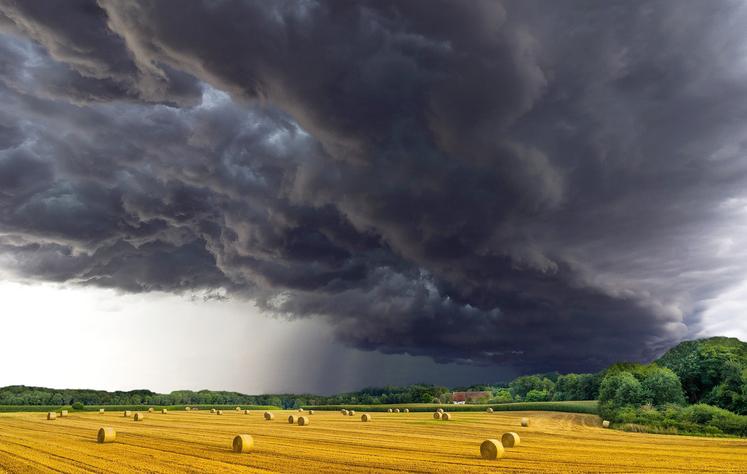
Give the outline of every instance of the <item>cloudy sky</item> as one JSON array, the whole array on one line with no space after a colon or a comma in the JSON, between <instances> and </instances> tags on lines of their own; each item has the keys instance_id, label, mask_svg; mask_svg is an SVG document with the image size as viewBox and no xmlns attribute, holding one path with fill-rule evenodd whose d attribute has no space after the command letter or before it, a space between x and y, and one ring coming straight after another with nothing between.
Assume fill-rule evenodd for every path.
<instances>
[{"instance_id":1,"label":"cloudy sky","mask_svg":"<svg viewBox=\"0 0 747 474\"><path fill-rule=\"evenodd\" d=\"M239 1L0 0L0 315L4 340L0 347L0 384L29 384L64 387L240 390L253 393L286 390L328 393L390 383L430 382L450 385L497 381L532 371L593 371L618 360L647 361L682 339L711 335L747 336L747 7L737 0L627 1Z\"/></svg>"}]
</instances>

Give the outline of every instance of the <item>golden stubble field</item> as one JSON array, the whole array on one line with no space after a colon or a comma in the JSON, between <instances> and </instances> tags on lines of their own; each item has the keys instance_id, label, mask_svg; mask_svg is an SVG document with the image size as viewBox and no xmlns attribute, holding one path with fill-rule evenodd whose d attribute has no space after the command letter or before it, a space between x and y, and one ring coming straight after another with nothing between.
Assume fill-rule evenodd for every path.
<instances>
[{"instance_id":1,"label":"golden stubble field","mask_svg":"<svg viewBox=\"0 0 747 474\"><path fill-rule=\"evenodd\" d=\"M655 435L620 432L601 428L597 416L563 413L539 412L454 413L451 422L432 420L432 413L372 413L373 422L361 423L359 413L352 417L335 412L317 412L311 416L311 425L303 427L288 424L287 417L296 411L276 411L274 421L264 421L261 410L248 415L226 410L222 416L200 412L146 413L144 421L136 422L118 412L74 414L48 422L44 413L24 413L0 414L0 472L151 472L155 473L210 472L287 472L308 474L315 472L418 472L465 473L490 472L747 472L747 440ZM479 443L488 438L500 438L505 431L519 432L522 444L516 449L507 449L502 459L487 462L479 457ZM256 447L250 455L231 452L232 437L240 433L252 434ZM100 426L111 426L118 432L115 444L97 444L95 435ZM530 416L531 426L524 428L519 424L522 416Z\"/></svg>"}]
</instances>

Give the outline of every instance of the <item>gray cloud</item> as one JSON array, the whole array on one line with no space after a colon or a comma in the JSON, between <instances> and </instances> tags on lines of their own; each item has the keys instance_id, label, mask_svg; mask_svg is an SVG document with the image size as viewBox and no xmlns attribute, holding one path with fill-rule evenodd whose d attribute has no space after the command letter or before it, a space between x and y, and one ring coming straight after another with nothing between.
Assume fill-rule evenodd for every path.
<instances>
[{"instance_id":1,"label":"gray cloud","mask_svg":"<svg viewBox=\"0 0 747 474\"><path fill-rule=\"evenodd\" d=\"M644 360L702 326L703 305L742 278L741 226L734 224L744 210L745 72L740 24L745 8L729 2L642 3L450 2L193 2L99 2L48 5L44 2L0 2L0 96L7 107L0 115L0 262L23 277L113 287L128 291L216 289L256 300L265 310L293 317L320 317L332 325L339 340L354 347L476 364L502 364L520 369L594 369L618 359Z\"/></svg>"}]
</instances>

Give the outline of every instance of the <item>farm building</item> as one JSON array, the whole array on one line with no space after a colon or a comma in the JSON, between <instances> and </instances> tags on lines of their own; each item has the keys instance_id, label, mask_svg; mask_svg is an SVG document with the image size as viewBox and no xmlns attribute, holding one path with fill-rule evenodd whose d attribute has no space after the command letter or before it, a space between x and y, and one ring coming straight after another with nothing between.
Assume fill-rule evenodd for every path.
<instances>
[{"instance_id":1,"label":"farm building","mask_svg":"<svg viewBox=\"0 0 747 474\"><path fill-rule=\"evenodd\" d=\"M452 392L452 400L454 404L465 404L466 402L473 401L490 398L491 393L487 391L468 391L464 392Z\"/></svg>"}]
</instances>

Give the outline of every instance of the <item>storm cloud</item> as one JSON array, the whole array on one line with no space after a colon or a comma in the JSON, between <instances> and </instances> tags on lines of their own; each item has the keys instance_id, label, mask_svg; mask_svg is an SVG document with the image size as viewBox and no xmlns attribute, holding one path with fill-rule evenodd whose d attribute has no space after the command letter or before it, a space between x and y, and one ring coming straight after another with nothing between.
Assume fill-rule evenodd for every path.
<instances>
[{"instance_id":1,"label":"storm cloud","mask_svg":"<svg viewBox=\"0 0 747 474\"><path fill-rule=\"evenodd\" d=\"M208 290L256 301L268 314L321 319L332 326L339 341L359 349L430 356L437 361L510 366L522 370L593 370L620 359L645 360L685 337L705 330L702 314L711 300L745 280L747 205L747 161L743 158L747 134L747 45L743 33L747 11L739 2L712 2L286 1L2 1L0 14L0 266L21 278L117 288L127 292Z\"/></svg>"}]
</instances>

